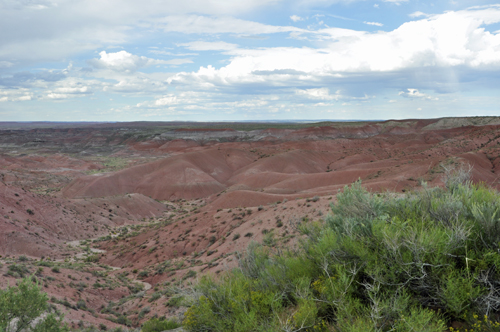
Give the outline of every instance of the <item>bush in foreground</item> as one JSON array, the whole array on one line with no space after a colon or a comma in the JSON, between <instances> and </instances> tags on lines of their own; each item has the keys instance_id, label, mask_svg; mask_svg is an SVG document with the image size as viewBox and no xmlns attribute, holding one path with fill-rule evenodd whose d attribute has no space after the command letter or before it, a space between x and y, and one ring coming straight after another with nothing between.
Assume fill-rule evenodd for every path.
<instances>
[{"instance_id":1,"label":"bush in foreground","mask_svg":"<svg viewBox=\"0 0 500 332\"><path fill-rule=\"evenodd\" d=\"M41 292L41 288L37 283L33 282L31 277L26 277L20 281L18 285L14 287L9 286L4 290L0 290L0 331L3 332L31 331L36 332L67 332L68 328L52 313L42 317L47 308L48 297L46 293Z\"/></svg>"},{"instance_id":2,"label":"bush in foreground","mask_svg":"<svg viewBox=\"0 0 500 332\"><path fill-rule=\"evenodd\" d=\"M456 176L449 177L445 188L426 188L420 192L410 193L403 197L393 194L372 194L363 189L359 181L337 195L337 204L332 206L333 214L327 217L325 223L315 222L298 225L305 238L297 250L273 253L269 247L255 244L249 246L247 254L240 262L240 267L216 280L209 276L202 278L194 290L191 306L185 314L184 327L191 331L443 331L451 321L462 321L472 327L475 317L486 317L495 324L500 307L500 196L494 191L482 185L472 185L461 172L458 181Z\"/></svg>"}]
</instances>

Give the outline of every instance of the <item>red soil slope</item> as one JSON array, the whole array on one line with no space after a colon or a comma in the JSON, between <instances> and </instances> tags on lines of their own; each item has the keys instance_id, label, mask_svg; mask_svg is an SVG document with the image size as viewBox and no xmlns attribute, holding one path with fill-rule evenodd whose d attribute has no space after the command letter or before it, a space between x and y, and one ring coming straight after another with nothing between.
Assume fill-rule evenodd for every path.
<instances>
[{"instance_id":1,"label":"red soil slope","mask_svg":"<svg viewBox=\"0 0 500 332\"><path fill-rule=\"evenodd\" d=\"M249 201L264 203L275 198L267 194L295 197L308 197L335 193L341 187L361 178L367 186L380 190L403 190L418 186L418 179L439 183L439 174L444 171L440 164L465 162L474 166L474 180L497 185L495 172L498 162L496 156L498 138L496 134L499 126L467 127L431 131L419 129L427 123L414 121L401 127L394 125L370 125L359 128L333 128L317 127L294 131L290 130L267 130L266 132L289 137L285 139L247 143L220 143L213 146L197 147L198 151L182 153L183 149L189 151L194 144L177 140L165 144L175 144L178 154L153 163L134 167L110 174L79 177L63 190L65 197L99 197L136 192L160 200L208 198L215 194L226 192L243 191L239 196L253 192ZM333 132L355 137L375 135L368 138L313 140L304 138L321 135L331 136ZM228 197L227 202L234 201Z\"/></svg>"},{"instance_id":2,"label":"red soil slope","mask_svg":"<svg viewBox=\"0 0 500 332\"><path fill-rule=\"evenodd\" d=\"M47 256L59 258L65 253L59 246L65 242L80 239L93 238L109 234L109 228L137 223L141 218L161 216L166 209L164 205L140 194L135 194L119 197L109 197L105 199L75 200L70 200L34 194L16 187L8 186L0 181L0 255L18 255L23 254L35 257Z\"/></svg>"},{"instance_id":3,"label":"red soil slope","mask_svg":"<svg viewBox=\"0 0 500 332\"><path fill-rule=\"evenodd\" d=\"M155 162L126 169L112 174L96 175L78 178L62 191L66 197L100 197L114 195L121 195L134 192L143 194L157 199L166 200L179 198L192 199L203 197L222 191L225 187L222 183L226 182L234 171L252 162L253 158L249 152L233 149L211 149L203 151L183 154Z\"/></svg>"}]
</instances>

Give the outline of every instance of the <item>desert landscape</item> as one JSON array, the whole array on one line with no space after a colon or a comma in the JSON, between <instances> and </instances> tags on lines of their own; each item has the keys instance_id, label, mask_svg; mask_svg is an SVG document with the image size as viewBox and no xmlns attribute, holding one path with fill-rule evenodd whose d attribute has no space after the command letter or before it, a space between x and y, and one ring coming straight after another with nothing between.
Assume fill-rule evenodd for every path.
<instances>
[{"instance_id":1,"label":"desert landscape","mask_svg":"<svg viewBox=\"0 0 500 332\"><path fill-rule=\"evenodd\" d=\"M500 117L473 117L371 122L271 123L202 123L180 122L82 123L0 123L0 287L4 287L27 275L35 275L50 298L50 307L63 314L72 328L98 328L137 327L154 317L182 318L186 309L180 294L204 274L219 275L234 268L251 242L258 242L278 252L281 248L293 248L301 237L296 226L297 222L322 221L328 215L339 191L358 180L372 193L394 192L400 194L418 191L424 187L443 186L442 177L446 170L466 165L471 167L472 181L500 189Z\"/></svg>"}]
</instances>

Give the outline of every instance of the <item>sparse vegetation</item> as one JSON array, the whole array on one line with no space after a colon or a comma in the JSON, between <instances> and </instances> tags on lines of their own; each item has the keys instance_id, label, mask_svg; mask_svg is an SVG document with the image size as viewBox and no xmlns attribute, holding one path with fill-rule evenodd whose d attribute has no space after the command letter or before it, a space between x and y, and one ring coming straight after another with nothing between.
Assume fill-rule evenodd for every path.
<instances>
[{"instance_id":1,"label":"sparse vegetation","mask_svg":"<svg viewBox=\"0 0 500 332\"><path fill-rule=\"evenodd\" d=\"M26 265L22 264L12 264L8 266L6 275L12 276L16 278L22 278L26 276L26 275L30 273L30 270Z\"/></svg>"}]
</instances>

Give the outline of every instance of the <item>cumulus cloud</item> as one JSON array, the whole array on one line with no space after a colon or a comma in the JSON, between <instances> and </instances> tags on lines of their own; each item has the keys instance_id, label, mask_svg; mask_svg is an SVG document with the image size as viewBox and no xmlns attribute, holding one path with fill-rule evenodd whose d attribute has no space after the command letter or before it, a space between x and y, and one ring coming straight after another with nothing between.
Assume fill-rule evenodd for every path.
<instances>
[{"instance_id":1,"label":"cumulus cloud","mask_svg":"<svg viewBox=\"0 0 500 332\"><path fill-rule=\"evenodd\" d=\"M399 95L404 97L407 98L415 98L429 100L435 100L435 101L439 100L439 98L430 96L419 91L418 89L408 88L407 91L403 91L399 92Z\"/></svg>"},{"instance_id":2,"label":"cumulus cloud","mask_svg":"<svg viewBox=\"0 0 500 332\"><path fill-rule=\"evenodd\" d=\"M410 14L409 13L409 17L413 18L424 17L430 16L420 11L415 11L417 12L414 12Z\"/></svg>"},{"instance_id":3,"label":"cumulus cloud","mask_svg":"<svg viewBox=\"0 0 500 332\"><path fill-rule=\"evenodd\" d=\"M91 89L87 86L69 86L63 87L56 88L52 90L48 90L43 98L50 99L67 99L77 97L82 97L86 95L92 94Z\"/></svg>"},{"instance_id":4,"label":"cumulus cloud","mask_svg":"<svg viewBox=\"0 0 500 332\"><path fill-rule=\"evenodd\" d=\"M37 98L44 100L62 100L83 97L92 95L96 91L102 90L107 84L95 79L85 79L74 77L68 77L59 81L49 82L44 82L44 84L38 84L39 93Z\"/></svg>"},{"instance_id":5,"label":"cumulus cloud","mask_svg":"<svg viewBox=\"0 0 500 332\"><path fill-rule=\"evenodd\" d=\"M377 95L381 88L387 92L381 99L385 106L393 105L394 97L403 87L396 106L417 103L421 100L437 100L437 93L457 91L464 80L497 86L500 63L500 33L488 31L489 26L500 22L500 6L485 6L433 15L415 12L406 17L409 22L389 31L374 31L373 27L364 26L368 31L336 28L338 20L350 20L349 26L369 25L382 28L382 22L360 21L334 14L332 5L348 2L354 11L357 0L245 0L239 1L217 0L193 0L173 2L120 0L98 1L89 6L88 2L60 0L0 0L0 31L12 32L0 35L0 91L10 90L18 92L0 95L2 102L40 99L60 100L85 96L100 97L115 93L114 98L124 104L127 99L133 107L115 107L124 113L146 108L152 110L149 114L161 114L162 110L179 114L184 110L211 112L222 110L228 114L243 109L248 113L277 114L286 110L293 112L302 107L329 107L339 100L353 101L347 107L353 107L366 101L354 97ZM259 8L283 10L279 19L292 23L311 18L315 23L304 29L283 25L272 25L269 16L259 15ZM33 65L62 59L75 60L75 68L64 71L33 70ZM394 6L409 0L385 0L373 5L381 15L390 10L408 14L410 8ZM102 51L87 63L93 68L83 68L85 59L70 57L78 53L86 55L95 50ZM151 43L146 57L134 49L147 43ZM182 71L163 68L190 64L197 61L196 65L182 67ZM319 8L325 8L320 16L312 16ZM111 44L128 50L110 49ZM137 97L144 97L145 102L137 104ZM264 98L271 95L280 97L275 100ZM447 97L439 94L439 104ZM30 24L26 25L23 17L29 17Z\"/></svg>"},{"instance_id":6,"label":"cumulus cloud","mask_svg":"<svg viewBox=\"0 0 500 332\"><path fill-rule=\"evenodd\" d=\"M172 95L165 96L154 101L155 106L160 106L173 105L178 103L177 98L176 96L171 94Z\"/></svg>"},{"instance_id":7,"label":"cumulus cloud","mask_svg":"<svg viewBox=\"0 0 500 332\"><path fill-rule=\"evenodd\" d=\"M134 55L126 51L121 51L113 53L108 53L102 50L99 54L101 59L95 59L89 60L89 64L96 68L109 69L120 72L133 72L141 68L159 64L166 65L171 64L177 65L185 63L192 63L192 60L182 59L177 59L165 61L166 60L159 60L148 58L144 56L140 56Z\"/></svg>"},{"instance_id":8,"label":"cumulus cloud","mask_svg":"<svg viewBox=\"0 0 500 332\"><path fill-rule=\"evenodd\" d=\"M297 83L280 74L294 75L305 85L331 78L349 77L358 73L378 73L402 71L413 69L430 67L441 68L459 67L484 69L494 66L500 66L500 35L494 35L484 29L484 25L500 22L500 8L490 7L482 9L448 12L419 20L408 22L391 31L369 32L335 28L322 29L308 35L311 39L317 38L324 44L323 48L297 47L275 47L255 49L235 49L229 52L232 56L228 65L217 69L212 66L202 67L196 72L181 72L170 78L169 83L191 83L206 87L221 86L228 86L236 84L261 83L277 86Z\"/></svg>"},{"instance_id":9,"label":"cumulus cloud","mask_svg":"<svg viewBox=\"0 0 500 332\"><path fill-rule=\"evenodd\" d=\"M304 96L310 99L323 100L339 100L342 96L339 89L335 94L330 94L330 92L328 88L314 88L312 89L305 89L301 90L301 89L296 90L296 94L300 96Z\"/></svg>"},{"instance_id":10,"label":"cumulus cloud","mask_svg":"<svg viewBox=\"0 0 500 332\"><path fill-rule=\"evenodd\" d=\"M14 102L29 101L33 99L34 98L33 94L29 89L23 88L18 88L20 89L1 90L0 88L0 102Z\"/></svg>"},{"instance_id":11,"label":"cumulus cloud","mask_svg":"<svg viewBox=\"0 0 500 332\"><path fill-rule=\"evenodd\" d=\"M108 84L103 87L103 91L112 92L130 95L142 95L146 94L159 93L163 92L167 90L167 86L162 82L162 76L155 78L148 75L137 75L138 74L132 75L126 77L118 76L114 79L117 83Z\"/></svg>"}]
</instances>

